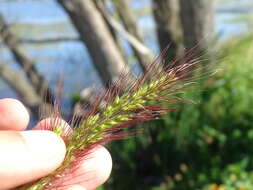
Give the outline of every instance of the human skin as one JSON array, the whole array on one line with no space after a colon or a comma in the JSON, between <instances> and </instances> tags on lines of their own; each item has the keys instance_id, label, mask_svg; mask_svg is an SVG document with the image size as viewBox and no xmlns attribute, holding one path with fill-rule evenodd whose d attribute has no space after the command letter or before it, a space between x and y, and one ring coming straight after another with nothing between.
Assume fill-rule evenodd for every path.
<instances>
[{"instance_id":1,"label":"human skin","mask_svg":"<svg viewBox=\"0 0 253 190\"><path fill-rule=\"evenodd\" d=\"M29 115L23 104L17 100L7 98L5 99L0 99L0 178L0 190L13 188L20 185L33 181L47 175L59 167L65 156L66 148L64 142L61 138L51 131L39 130L43 125L43 123L39 123L35 128L37 130L25 130L29 122ZM112 162L109 152L103 146L97 146L93 152L89 155L89 159L85 159L80 165L79 169L75 171L72 178L68 183L69 185L63 188L63 190L93 190L105 182L108 178L111 172Z\"/></svg>"}]
</instances>

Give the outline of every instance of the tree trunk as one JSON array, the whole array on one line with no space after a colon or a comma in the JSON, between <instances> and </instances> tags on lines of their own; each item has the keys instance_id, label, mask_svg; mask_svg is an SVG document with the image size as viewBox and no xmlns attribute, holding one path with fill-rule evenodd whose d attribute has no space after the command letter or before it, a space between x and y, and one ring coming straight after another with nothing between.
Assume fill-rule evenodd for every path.
<instances>
[{"instance_id":1,"label":"tree trunk","mask_svg":"<svg viewBox=\"0 0 253 190\"><path fill-rule=\"evenodd\" d=\"M7 64L1 63L0 64L0 75L9 86L13 88L13 89L22 100L25 105L29 108L36 117L38 117L38 112L39 108L42 103L42 99L37 93L31 84L27 81L25 77L21 72L15 71L8 67Z\"/></svg>"},{"instance_id":2,"label":"tree trunk","mask_svg":"<svg viewBox=\"0 0 253 190\"><path fill-rule=\"evenodd\" d=\"M108 21L103 13L106 9L106 0L94 0L94 2L96 6L97 10L98 9L102 16L104 20L107 27L108 27L109 31L111 34L113 38L114 42L119 50L123 59L124 59L124 62L127 62L127 56L121 44L119 39L118 38L117 32L111 25Z\"/></svg>"},{"instance_id":3,"label":"tree trunk","mask_svg":"<svg viewBox=\"0 0 253 190\"><path fill-rule=\"evenodd\" d=\"M196 49L197 53L201 55L206 49L214 39L214 10L215 0L180 0L181 10L181 20L183 29L184 37L184 42L186 49L190 49L194 47L196 47L194 50L194 54Z\"/></svg>"},{"instance_id":4,"label":"tree trunk","mask_svg":"<svg viewBox=\"0 0 253 190\"><path fill-rule=\"evenodd\" d=\"M116 8L120 18L126 30L135 37L142 43L144 44L144 38L136 24L133 11L132 10L129 4L129 0L117 0L119 1L114 1L114 4ZM147 65L151 63L153 58L152 57L151 55L147 55L142 53L137 49L133 46L131 44L132 50L133 48L134 53L138 60L143 70L147 67Z\"/></svg>"},{"instance_id":5,"label":"tree trunk","mask_svg":"<svg viewBox=\"0 0 253 190\"><path fill-rule=\"evenodd\" d=\"M152 6L154 18L156 23L156 27L157 35L161 51L169 45L168 55L166 57L170 60L172 60L177 55L179 55L182 49L182 30L181 23L179 17L179 4L178 0L155 0L151 1L153 2Z\"/></svg>"},{"instance_id":6,"label":"tree trunk","mask_svg":"<svg viewBox=\"0 0 253 190\"><path fill-rule=\"evenodd\" d=\"M96 68L105 86L112 82L116 80L122 72L129 72L129 67L125 63L114 41L112 36L109 31L101 15L92 0L76 0L72 1L66 0L58 0L59 4L64 8L70 17L72 22L79 33L81 39L85 44L90 54Z\"/></svg>"},{"instance_id":7,"label":"tree trunk","mask_svg":"<svg viewBox=\"0 0 253 190\"><path fill-rule=\"evenodd\" d=\"M22 50L22 49L18 43L18 39L15 36L9 29L2 16L0 14L0 36L5 45L9 48L18 64L22 67L25 73L29 80L36 90L37 94L41 96L42 97L44 97L47 102L51 103L53 98L53 94L50 90L47 83L37 69L34 62L28 57L26 55Z\"/></svg>"}]
</instances>

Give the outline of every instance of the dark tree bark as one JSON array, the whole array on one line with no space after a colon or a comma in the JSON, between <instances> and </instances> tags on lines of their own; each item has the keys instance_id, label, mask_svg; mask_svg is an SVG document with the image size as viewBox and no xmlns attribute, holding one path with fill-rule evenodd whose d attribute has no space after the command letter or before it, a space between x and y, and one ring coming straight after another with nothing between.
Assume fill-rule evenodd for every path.
<instances>
[{"instance_id":1,"label":"dark tree bark","mask_svg":"<svg viewBox=\"0 0 253 190\"><path fill-rule=\"evenodd\" d=\"M59 4L65 9L71 19L73 24L79 33L81 39L84 43L88 49L94 64L105 86L109 83L117 79L122 72L129 72L129 68L124 61L117 47L109 30L100 13L92 0L76 0L72 1L66 0L58 0Z\"/></svg>"},{"instance_id":2,"label":"dark tree bark","mask_svg":"<svg viewBox=\"0 0 253 190\"><path fill-rule=\"evenodd\" d=\"M156 23L156 27L157 35L161 51L169 45L169 49L167 57L170 61L171 60L177 55L179 55L182 49L182 30L181 23L179 17L180 13L179 12L179 4L178 0L153 0L152 2L152 6L154 18Z\"/></svg>"},{"instance_id":3,"label":"dark tree bark","mask_svg":"<svg viewBox=\"0 0 253 190\"><path fill-rule=\"evenodd\" d=\"M129 0L117 0L119 1L114 1L114 4L116 8L120 18L126 30L142 43L144 44L144 38L136 24L133 11L132 10L129 3ZM151 55L144 54L137 49L133 46L131 44L132 50L133 48L134 53L144 71L147 66L147 65L151 63L153 58L152 57Z\"/></svg>"},{"instance_id":4,"label":"dark tree bark","mask_svg":"<svg viewBox=\"0 0 253 190\"><path fill-rule=\"evenodd\" d=\"M184 38L184 42L186 49L190 49L196 46L196 50L198 54L202 54L214 39L214 10L215 0L180 0L181 10L181 19L183 30Z\"/></svg>"},{"instance_id":5,"label":"dark tree bark","mask_svg":"<svg viewBox=\"0 0 253 190\"><path fill-rule=\"evenodd\" d=\"M9 48L14 57L17 62L23 69L23 70L31 83L36 90L37 94L41 96L41 97L45 97L45 100L50 103L53 99L53 94L50 90L46 81L44 80L42 75L40 74L35 65L35 62L28 57L22 50L22 47L19 46L18 40L15 36L9 29L2 16L0 14L0 37L5 45Z\"/></svg>"}]
</instances>

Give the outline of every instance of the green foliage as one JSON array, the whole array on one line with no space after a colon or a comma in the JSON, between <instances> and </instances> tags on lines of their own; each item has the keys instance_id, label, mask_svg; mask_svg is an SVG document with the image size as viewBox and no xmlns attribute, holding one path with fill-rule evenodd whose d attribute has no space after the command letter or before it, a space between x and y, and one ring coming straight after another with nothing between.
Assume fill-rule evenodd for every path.
<instances>
[{"instance_id":1,"label":"green foliage","mask_svg":"<svg viewBox=\"0 0 253 190\"><path fill-rule=\"evenodd\" d=\"M145 130L144 134L130 140L113 143L111 146L112 155L115 157L113 174L109 183L105 185L110 189L128 189L130 184L131 189L164 190L187 190L191 189L198 190L242 190L253 189L253 146L251 146L253 138L253 46L253 37L244 37L227 43L220 48L221 60L218 67L223 69L214 77L212 77L202 85L203 93L188 93L187 96L199 102L196 104L186 105L182 109L170 113L164 117L164 120L152 122L145 125Z\"/></svg>"},{"instance_id":2,"label":"green foliage","mask_svg":"<svg viewBox=\"0 0 253 190\"><path fill-rule=\"evenodd\" d=\"M80 101L81 101L81 97L80 93L74 93L71 98L73 100L71 101L74 105L75 104Z\"/></svg>"}]
</instances>

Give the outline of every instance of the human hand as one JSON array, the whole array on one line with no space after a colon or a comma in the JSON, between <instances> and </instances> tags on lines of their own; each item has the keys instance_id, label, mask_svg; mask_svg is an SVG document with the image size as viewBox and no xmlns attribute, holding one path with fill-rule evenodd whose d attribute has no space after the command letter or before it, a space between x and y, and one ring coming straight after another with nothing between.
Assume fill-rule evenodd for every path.
<instances>
[{"instance_id":1,"label":"human hand","mask_svg":"<svg viewBox=\"0 0 253 190\"><path fill-rule=\"evenodd\" d=\"M29 115L22 103L14 99L0 99L0 189L9 189L35 180L47 175L59 167L64 158L66 150L64 142L61 138L51 131L35 130L24 131L28 124L29 120ZM71 178L67 186L62 189L64 190L92 190L105 182L108 178L110 174L112 165L111 157L108 151L103 146L99 146L90 154L89 159L85 160L80 164L80 168L73 173L73 178ZM37 126L41 126L40 122Z\"/></svg>"}]
</instances>

